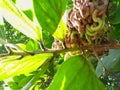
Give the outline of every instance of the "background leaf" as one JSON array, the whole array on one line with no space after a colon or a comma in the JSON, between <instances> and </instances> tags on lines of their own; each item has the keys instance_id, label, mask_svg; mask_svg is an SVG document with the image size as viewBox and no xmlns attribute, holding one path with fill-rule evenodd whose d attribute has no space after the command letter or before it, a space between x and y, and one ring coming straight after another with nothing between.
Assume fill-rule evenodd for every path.
<instances>
[{"instance_id":1,"label":"background leaf","mask_svg":"<svg viewBox=\"0 0 120 90\"><path fill-rule=\"evenodd\" d=\"M102 61L105 66L109 71L114 72L119 72L120 70L120 49L114 49L109 51L109 55L108 56L104 56L102 59ZM102 66L98 63L96 70L98 76L102 75L103 71L104 73Z\"/></svg>"},{"instance_id":2,"label":"background leaf","mask_svg":"<svg viewBox=\"0 0 120 90\"><path fill-rule=\"evenodd\" d=\"M7 83L9 87L13 90L21 90L24 85L33 77L31 76L26 76L23 74L21 74L21 75L13 77L13 80L12 81L8 81Z\"/></svg>"},{"instance_id":3,"label":"background leaf","mask_svg":"<svg viewBox=\"0 0 120 90\"><path fill-rule=\"evenodd\" d=\"M120 22L120 10L119 12L120 8L120 2L118 0L118 6L116 6L116 8L113 12L110 17L110 20L112 24L119 24Z\"/></svg>"},{"instance_id":4,"label":"background leaf","mask_svg":"<svg viewBox=\"0 0 120 90\"><path fill-rule=\"evenodd\" d=\"M36 15L37 18L39 23L40 23L41 26L43 30L45 30L51 33L52 34L53 34L57 27L62 16L63 15L66 8L67 0L33 0L34 8Z\"/></svg>"},{"instance_id":5,"label":"background leaf","mask_svg":"<svg viewBox=\"0 0 120 90\"><path fill-rule=\"evenodd\" d=\"M113 30L112 33L113 31L113 36L115 40L119 43L120 43L120 24L117 24L113 26Z\"/></svg>"},{"instance_id":6,"label":"background leaf","mask_svg":"<svg viewBox=\"0 0 120 90\"><path fill-rule=\"evenodd\" d=\"M37 54L33 56L27 56L23 58L20 60L14 60L19 56L11 56L4 58L0 61L0 80L3 80L8 78L11 77L22 74L28 75L29 73L35 70L41 65L49 58L53 55L49 53L50 54Z\"/></svg>"},{"instance_id":7,"label":"background leaf","mask_svg":"<svg viewBox=\"0 0 120 90\"><path fill-rule=\"evenodd\" d=\"M65 62L62 64L55 76L52 83L49 87L48 90L55 90L53 89L58 90L105 90L105 88L101 82L100 82L96 76L94 71L93 68L90 63L85 60L81 57L80 56L77 56L70 58Z\"/></svg>"}]
</instances>

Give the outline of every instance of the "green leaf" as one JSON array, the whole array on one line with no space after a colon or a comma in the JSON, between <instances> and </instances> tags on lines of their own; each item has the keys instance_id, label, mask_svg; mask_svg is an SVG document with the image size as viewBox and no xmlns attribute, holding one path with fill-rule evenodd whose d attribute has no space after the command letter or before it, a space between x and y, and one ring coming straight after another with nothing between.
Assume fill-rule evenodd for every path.
<instances>
[{"instance_id":1,"label":"green leaf","mask_svg":"<svg viewBox=\"0 0 120 90\"><path fill-rule=\"evenodd\" d=\"M117 25L113 25L113 31L112 29L114 39L118 42L120 43L120 24L115 24Z\"/></svg>"},{"instance_id":2,"label":"green leaf","mask_svg":"<svg viewBox=\"0 0 120 90\"><path fill-rule=\"evenodd\" d=\"M102 61L105 66L109 71L114 72L119 72L120 70L120 49L114 49L109 51L109 55L108 56L104 56L102 59ZM102 75L103 71L104 73L103 68L100 64L99 62L96 69L96 72L99 78L100 75Z\"/></svg>"},{"instance_id":3,"label":"green leaf","mask_svg":"<svg viewBox=\"0 0 120 90\"><path fill-rule=\"evenodd\" d=\"M54 39L50 33L46 31L43 31L43 39L45 47L50 48L51 48L52 44L54 41Z\"/></svg>"},{"instance_id":4,"label":"green leaf","mask_svg":"<svg viewBox=\"0 0 120 90\"><path fill-rule=\"evenodd\" d=\"M11 0L0 0L0 8L2 8L2 13L4 18L14 27L27 36L35 40L39 40L38 41L42 39L41 30L40 26L39 26L35 23L32 22L19 8L19 11Z\"/></svg>"},{"instance_id":5,"label":"green leaf","mask_svg":"<svg viewBox=\"0 0 120 90\"><path fill-rule=\"evenodd\" d=\"M77 56L69 58L66 62L63 63L57 72L52 83L49 87L48 90L55 90L53 89L58 90L105 90L105 88L101 82L100 82L96 76L93 68L90 63L81 57L80 56Z\"/></svg>"},{"instance_id":6,"label":"green leaf","mask_svg":"<svg viewBox=\"0 0 120 90\"><path fill-rule=\"evenodd\" d=\"M59 40L64 41L66 33L66 31L67 27L65 23L61 20L57 28L57 29L53 35L57 40Z\"/></svg>"},{"instance_id":7,"label":"green leaf","mask_svg":"<svg viewBox=\"0 0 120 90\"><path fill-rule=\"evenodd\" d=\"M23 11L26 16L33 21L33 13L34 15L33 9L33 5L32 0L16 0L16 4L17 8L18 8ZM25 4L30 3L27 5Z\"/></svg>"},{"instance_id":8,"label":"green leaf","mask_svg":"<svg viewBox=\"0 0 120 90\"><path fill-rule=\"evenodd\" d=\"M33 21L33 14L31 10L29 9L30 10L25 10L23 11L26 16Z\"/></svg>"},{"instance_id":9,"label":"green leaf","mask_svg":"<svg viewBox=\"0 0 120 90\"><path fill-rule=\"evenodd\" d=\"M120 4L115 11L114 9L114 13L110 16L110 20L112 24L119 24L120 22L120 10L119 12L120 8Z\"/></svg>"},{"instance_id":10,"label":"green leaf","mask_svg":"<svg viewBox=\"0 0 120 90\"><path fill-rule=\"evenodd\" d=\"M67 9L69 9L73 8L73 0L68 0L67 7Z\"/></svg>"},{"instance_id":11,"label":"green leaf","mask_svg":"<svg viewBox=\"0 0 120 90\"><path fill-rule=\"evenodd\" d=\"M20 60L14 60L19 57L17 56L10 56L3 58L2 59L0 62L0 80L2 80L6 79L10 77L14 77L14 76L22 74L29 75L29 73L35 70L44 63L47 59L51 57L53 55L50 53L46 54L37 54L33 56L27 56L23 58Z\"/></svg>"},{"instance_id":12,"label":"green leaf","mask_svg":"<svg viewBox=\"0 0 120 90\"><path fill-rule=\"evenodd\" d=\"M37 44L39 43L33 40L29 40L26 45L26 50L29 51L33 51L41 49L40 48L39 44Z\"/></svg>"},{"instance_id":13,"label":"green leaf","mask_svg":"<svg viewBox=\"0 0 120 90\"><path fill-rule=\"evenodd\" d=\"M51 33L52 34L53 34L57 27L59 23L62 16L63 15L66 8L67 0L33 0L34 10L35 10L36 16L38 20L38 21L40 24L43 30L45 30Z\"/></svg>"},{"instance_id":14,"label":"green leaf","mask_svg":"<svg viewBox=\"0 0 120 90\"><path fill-rule=\"evenodd\" d=\"M13 80L8 81L7 83L9 87L13 90L21 90L23 86L24 87L26 85L33 76L26 76L22 74L21 75L13 77Z\"/></svg>"}]
</instances>

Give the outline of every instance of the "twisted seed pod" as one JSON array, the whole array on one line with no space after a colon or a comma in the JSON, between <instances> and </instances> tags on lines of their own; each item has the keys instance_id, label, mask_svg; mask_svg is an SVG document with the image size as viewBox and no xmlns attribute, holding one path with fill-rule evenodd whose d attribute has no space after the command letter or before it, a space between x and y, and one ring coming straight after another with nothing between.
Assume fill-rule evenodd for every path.
<instances>
[{"instance_id":1,"label":"twisted seed pod","mask_svg":"<svg viewBox=\"0 0 120 90\"><path fill-rule=\"evenodd\" d=\"M89 1L89 5L90 11L89 12L91 16L94 10L94 4L90 2Z\"/></svg>"},{"instance_id":2,"label":"twisted seed pod","mask_svg":"<svg viewBox=\"0 0 120 90\"><path fill-rule=\"evenodd\" d=\"M96 8L92 15L92 17L93 21L98 23L98 26L94 27L95 26L91 25L91 29L92 31L96 31L100 30L103 25L103 21L99 18L96 17L97 15L98 10Z\"/></svg>"},{"instance_id":3,"label":"twisted seed pod","mask_svg":"<svg viewBox=\"0 0 120 90\"><path fill-rule=\"evenodd\" d=\"M91 44L92 43L88 35L86 33L85 36L89 44Z\"/></svg>"},{"instance_id":4,"label":"twisted seed pod","mask_svg":"<svg viewBox=\"0 0 120 90\"><path fill-rule=\"evenodd\" d=\"M78 31L75 30L74 32L73 30L70 36L70 38L71 42L70 40L71 46L72 48L77 47L79 47L79 43L78 45L79 42L78 42L80 35L78 32Z\"/></svg>"},{"instance_id":5,"label":"twisted seed pod","mask_svg":"<svg viewBox=\"0 0 120 90\"><path fill-rule=\"evenodd\" d=\"M94 36L99 32L95 31L92 31L89 25L87 25L86 28L86 34L90 36Z\"/></svg>"},{"instance_id":6,"label":"twisted seed pod","mask_svg":"<svg viewBox=\"0 0 120 90\"><path fill-rule=\"evenodd\" d=\"M76 23L78 27L78 32L80 33L81 37L84 32L83 26L80 21L76 20Z\"/></svg>"},{"instance_id":7,"label":"twisted seed pod","mask_svg":"<svg viewBox=\"0 0 120 90\"><path fill-rule=\"evenodd\" d=\"M70 36L71 40L73 40L75 35L79 35L80 34L76 31L73 31Z\"/></svg>"}]
</instances>

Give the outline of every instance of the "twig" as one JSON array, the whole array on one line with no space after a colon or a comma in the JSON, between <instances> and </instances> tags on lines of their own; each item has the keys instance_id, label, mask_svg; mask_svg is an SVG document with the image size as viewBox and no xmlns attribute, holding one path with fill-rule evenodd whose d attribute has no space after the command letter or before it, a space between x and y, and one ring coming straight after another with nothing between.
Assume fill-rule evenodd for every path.
<instances>
[{"instance_id":1,"label":"twig","mask_svg":"<svg viewBox=\"0 0 120 90\"><path fill-rule=\"evenodd\" d=\"M14 52L10 53L0 54L0 58L7 56L9 56L16 55L25 57L26 56L32 56L36 54L41 54L48 53L52 53L57 54L71 51L82 50L80 49L84 50L93 51L93 46L91 45L87 45L89 46L81 46L78 48L70 48L58 50L53 50L39 51L35 51L29 52L25 51L21 52ZM111 44L108 44L104 45L99 45L95 46L96 52L105 51L105 50L114 49L120 49L120 44L113 44L115 45Z\"/></svg>"}]
</instances>

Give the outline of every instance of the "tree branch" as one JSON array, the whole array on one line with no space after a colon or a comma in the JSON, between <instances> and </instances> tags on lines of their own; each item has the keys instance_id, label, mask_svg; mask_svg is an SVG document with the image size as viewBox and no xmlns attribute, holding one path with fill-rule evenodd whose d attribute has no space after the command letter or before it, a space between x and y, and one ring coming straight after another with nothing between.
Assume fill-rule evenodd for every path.
<instances>
[{"instance_id":1,"label":"tree branch","mask_svg":"<svg viewBox=\"0 0 120 90\"><path fill-rule=\"evenodd\" d=\"M78 48L70 48L58 50L51 50L51 49L44 51L34 51L30 52L26 51L20 52L14 52L10 53L0 54L0 58L7 56L17 55L20 56L24 57L27 56L32 56L36 54L50 53L57 54L71 51L82 50L80 49L85 50L87 50L93 52L93 50L92 45L87 45L89 46L81 46ZM100 52L111 49L120 49L120 44L113 44L115 45L111 44L107 44L105 45L99 45L95 46L96 52Z\"/></svg>"}]
</instances>

